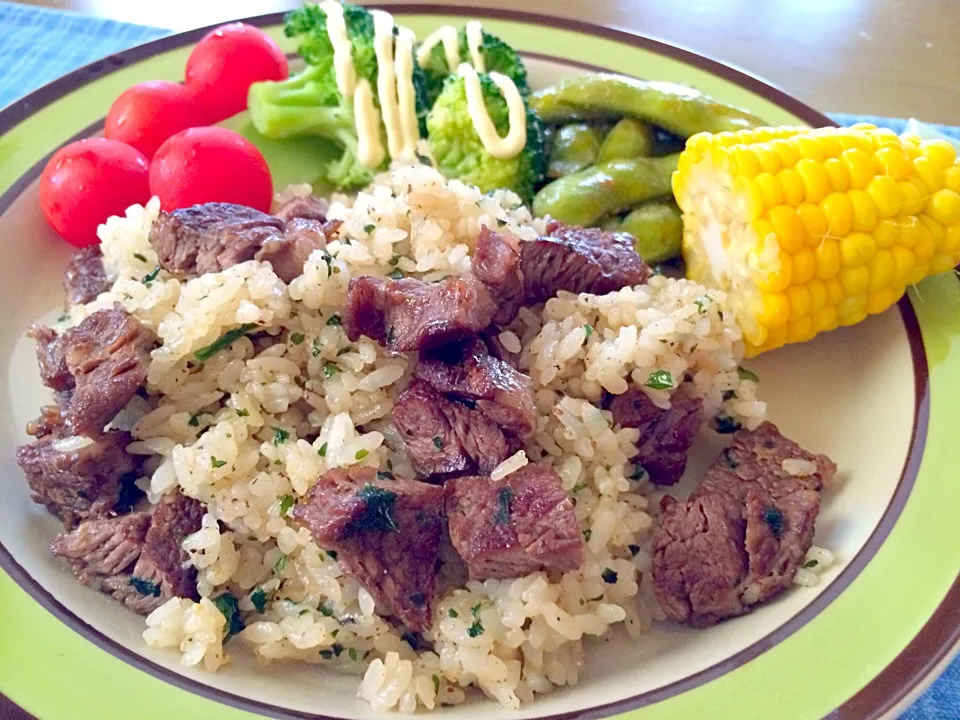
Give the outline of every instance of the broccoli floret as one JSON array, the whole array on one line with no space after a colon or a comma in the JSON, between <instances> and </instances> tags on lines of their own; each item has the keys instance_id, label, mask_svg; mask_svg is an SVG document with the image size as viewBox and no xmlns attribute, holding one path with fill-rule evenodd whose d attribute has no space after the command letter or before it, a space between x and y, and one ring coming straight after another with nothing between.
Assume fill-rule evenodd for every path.
<instances>
[{"instance_id":1,"label":"broccoli floret","mask_svg":"<svg viewBox=\"0 0 960 720\"><path fill-rule=\"evenodd\" d=\"M510 188L526 201L531 200L535 189L543 179L546 167L546 155L543 125L528 106L526 114L526 145L517 156L507 159L494 158L484 147L468 112L465 84L463 77L454 74L447 79L427 118L428 142L437 167L447 176L476 186L485 193L499 188ZM508 107L500 91L487 74L479 73L481 87L488 112L499 134L505 136L509 128Z\"/></svg>"},{"instance_id":2,"label":"broccoli floret","mask_svg":"<svg viewBox=\"0 0 960 720\"><path fill-rule=\"evenodd\" d=\"M509 45L498 37L483 30L481 48L486 72L496 72L510 77L525 98L529 93L529 88L526 69L517 52ZM457 68L448 68L444 49L441 42L433 47L423 68L427 93L431 106L440 93L447 77L456 72ZM459 54L464 61L468 61L470 56L465 27L458 31Z\"/></svg>"},{"instance_id":3,"label":"broccoli floret","mask_svg":"<svg viewBox=\"0 0 960 720\"><path fill-rule=\"evenodd\" d=\"M358 142L352 98L344 98L337 86L333 57L334 53L327 31L325 12L318 5L307 5L289 13L285 19L285 34L299 41L298 51L307 64L306 70L283 81L253 83L248 94L248 108L253 124L261 134L274 139L312 135L335 142L343 151L339 159L327 167L327 180L339 189L354 189L369 184L375 172L387 167L388 158L377 168L367 168L358 160ZM374 45L374 19L369 11L359 6L344 3L343 10L357 79L365 78L374 90L374 101L379 105L376 93L378 70ZM416 93L418 118L422 134L426 133L425 121L427 110L426 80L422 70L416 69L413 78ZM381 141L385 142L385 131L381 125Z\"/></svg>"}]
</instances>

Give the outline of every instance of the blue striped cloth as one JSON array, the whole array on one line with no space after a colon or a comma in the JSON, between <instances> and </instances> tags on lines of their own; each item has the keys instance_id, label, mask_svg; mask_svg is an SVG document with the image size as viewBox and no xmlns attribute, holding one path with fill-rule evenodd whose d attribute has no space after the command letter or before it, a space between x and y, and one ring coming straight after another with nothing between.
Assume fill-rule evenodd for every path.
<instances>
[{"instance_id":1,"label":"blue striped cloth","mask_svg":"<svg viewBox=\"0 0 960 720\"><path fill-rule=\"evenodd\" d=\"M0 107L5 106L19 97L83 64L165 34L166 30L129 24L71 13L0 1ZM960 661L956 661L920 700L902 717L906 720L944 720L948 718L960 718ZM906 120L841 114L831 114L838 123L847 125L859 122L868 122L902 132ZM933 126L945 134L960 139L960 127Z\"/></svg>"}]
</instances>

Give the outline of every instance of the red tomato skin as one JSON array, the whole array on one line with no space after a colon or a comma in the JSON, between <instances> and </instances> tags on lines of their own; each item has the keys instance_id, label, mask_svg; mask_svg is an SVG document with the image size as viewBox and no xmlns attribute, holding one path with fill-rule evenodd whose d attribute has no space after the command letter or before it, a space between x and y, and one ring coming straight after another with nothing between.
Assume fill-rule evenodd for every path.
<instances>
[{"instance_id":1,"label":"red tomato skin","mask_svg":"<svg viewBox=\"0 0 960 720\"><path fill-rule=\"evenodd\" d=\"M232 116L246 109L248 89L253 82L288 78L289 70L286 57L276 42L260 29L253 26L237 22L219 27L207 34L193 49L186 64L185 83L205 107L209 118L215 123Z\"/></svg>"},{"instance_id":2,"label":"red tomato skin","mask_svg":"<svg viewBox=\"0 0 960 720\"><path fill-rule=\"evenodd\" d=\"M136 149L115 140L104 138L90 138L68 144L54 154L45 167L40 179L39 192L41 210L48 223L67 241L79 247L99 243L96 233L98 225L105 222L110 215L123 215L128 206L145 203L150 199L148 162L146 157Z\"/></svg>"},{"instance_id":3,"label":"red tomato skin","mask_svg":"<svg viewBox=\"0 0 960 720\"><path fill-rule=\"evenodd\" d=\"M168 211L208 202L226 202L249 206L268 213L273 195L272 179L266 162L259 150L247 139L233 131L218 127L189 128L168 139L157 151L150 166L149 180L151 194L159 196L162 210Z\"/></svg>"},{"instance_id":4,"label":"red tomato skin","mask_svg":"<svg viewBox=\"0 0 960 720\"><path fill-rule=\"evenodd\" d=\"M105 123L105 134L107 138L124 142L140 151L149 159L167 138L185 129L207 124L207 117L205 109L185 86L170 81L158 80L144 82L133 86L120 95L108 112Z\"/></svg>"}]
</instances>

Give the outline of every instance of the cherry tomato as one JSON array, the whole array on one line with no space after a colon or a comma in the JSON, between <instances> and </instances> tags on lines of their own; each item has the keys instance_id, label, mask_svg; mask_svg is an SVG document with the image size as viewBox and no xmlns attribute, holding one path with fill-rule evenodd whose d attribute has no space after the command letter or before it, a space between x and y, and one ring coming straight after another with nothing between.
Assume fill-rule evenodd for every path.
<instances>
[{"instance_id":1,"label":"cherry tomato","mask_svg":"<svg viewBox=\"0 0 960 720\"><path fill-rule=\"evenodd\" d=\"M249 141L239 134L221 127L190 128L169 138L157 151L150 166L149 183L152 194L159 196L162 209L171 210L207 202L229 202L248 206L265 212L269 211L273 193L272 179L266 162L259 150Z\"/></svg>"},{"instance_id":2,"label":"cherry tomato","mask_svg":"<svg viewBox=\"0 0 960 720\"><path fill-rule=\"evenodd\" d=\"M70 243L80 247L97 243L96 227L112 215L123 215L128 206L146 203L150 198L148 160L142 153L126 144L106 138L91 138L70 143L56 152L47 164L41 176L39 190L41 210L49 224Z\"/></svg>"},{"instance_id":3,"label":"cherry tomato","mask_svg":"<svg viewBox=\"0 0 960 720\"><path fill-rule=\"evenodd\" d=\"M253 82L286 79L289 71L286 57L276 42L260 29L243 23L233 23L216 28L199 41L191 53L186 64L185 84L204 105L212 122L218 122L246 109L248 89Z\"/></svg>"},{"instance_id":4,"label":"cherry tomato","mask_svg":"<svg viewBox=\"0 0 960 720\"><path fill-rule=\"evenodd\" d=\"M159 146L169 137L185 129L207 124L206 111L185 86L169 81L158 80L144 82L133 86L120 95L110 109L105 122L105 134L107 138L127 143L141 152L148 158L152 157Z\"/></svg>"}]
</instances>

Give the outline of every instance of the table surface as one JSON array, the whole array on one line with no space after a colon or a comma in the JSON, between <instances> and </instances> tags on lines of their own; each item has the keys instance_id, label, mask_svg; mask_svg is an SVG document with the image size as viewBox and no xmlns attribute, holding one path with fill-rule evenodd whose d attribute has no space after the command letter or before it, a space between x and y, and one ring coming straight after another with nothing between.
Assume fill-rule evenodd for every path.
<instances>
[{"instance_id":1,"label":"table surface","mask_svg":"<svg viewBox=\"0 0 960 720\"><path fill-rule=\"evenodd\" d=\"M441 0L446 4L466 6L479 4L520 9L626 28L694 49L760 75L821 110L898 117L915 117L930 122L960 126L960 65L955 32L960 23L960 1L946 0L689 0L682 3L623 0ZM303 4L298 0L165 0L23 0L29 4L67 9L129 22L179 30L207 25L228 19L282 10Z\"/></svg>"}]
</instances>

